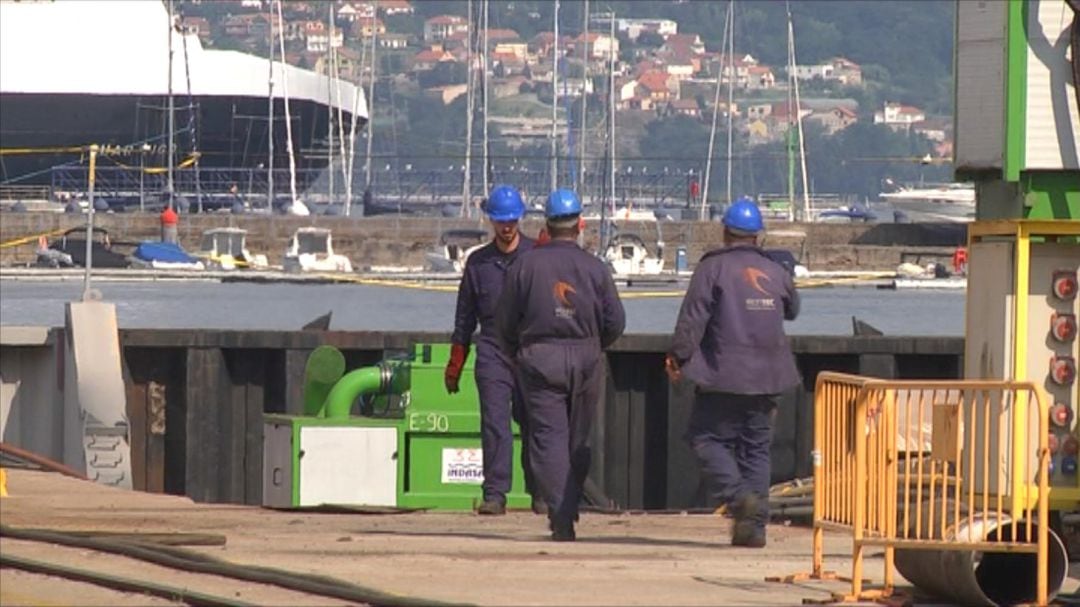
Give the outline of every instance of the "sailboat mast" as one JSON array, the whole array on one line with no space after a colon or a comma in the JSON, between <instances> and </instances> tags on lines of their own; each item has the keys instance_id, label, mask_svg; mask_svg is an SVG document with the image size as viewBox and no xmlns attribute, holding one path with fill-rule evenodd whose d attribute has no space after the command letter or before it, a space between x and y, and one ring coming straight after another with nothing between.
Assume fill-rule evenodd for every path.
<instances>
[{"instance_id":1,"label":"sailboat mast","mask_svg":"<svg viewBox=\"0 0 1080 607\"><path fill-rule=\"evenodd\" d=\"M473 89L475 73L473 63L473 42L475 33L473 4L472 0L468 0L467 5L468 20L467 25L466 61L467 73L466 106L466 133L464 163L461 217L471 217L471 165L474 93Z\"/></svg>"},{"instance_id":2,"label":"sailboat mast","mask_svg":"<svg viewBox=\"0 0 1080 607\"><path fill-rule=\"evenodd\" d=\"M481 71L482 101L483 163L482 192L485 197L490 189L490 182L491 164L489 146L489 127L488 112L489 106L488 81L489 33L489 0L483 0L482 7L483 36L481 54L482 59L480 63Z\"/></svg>"},{"instance_id":3,"label":"sailboat mast","mask_svg":"<svg viewBox=\"0 0 1080 607\"><path fill-rule=\"evenodd\" d=\"M717 80L714 95L713 111L706 163L701 191L702 195L699 216L699 221L705 221L709 187L711 179L711 170L718 118L721 89L725 65L722 61L717 74ZM728 44L734 0L730 0L721 45L721 57L723 60L723 50ZM729 94L733 85L733 62L729 53L727 59ZM731 127L731 108L730 103L727 109L730 133Z\"/></svg>"},{"instance_id":4,"label":"sailboat mast","mask_svg":"<svg viewBox=\"0 0 1080 607\"><path fill-rule=\"evenodd\" d=\"M279 50L283 61L282 76L282 87L284 103L287 150L287 155L289 160L290 192L291 197L290 206L294 205L297 201L296 180L296 172L294 148L288 90L288 71L284 63L285 58L284 33L279 38ZM282 9L282 0L277 0L277 14L279 23L284 24Z\"/></svg>"},{"instance_id":5,"label":"sailboat mast","mask_svg":"<svg viewBox=\"0 0 1080 607\"><path fill-rule=\"evenodd\" d=\"M334 51L333 43L334 33L334 3L327 4L328 10L328 45L326 58L327 78L327 164L328 186L327 203L332 205L334 196L334 169L333 164L334 128L334 106L332 102L332 91L335 67L333 59Z\"/></svg>"},{"instance_id":6,"label":"sailboat mast","mask_svg":"<svg viewBox=\"0 0 1080 607\"><path fill-rule=\"evenodd\" d=\"M550 190L554 191L557 187L558 180L557 141L557 106L559 47L559 16L560 4L559 0L555 0L554 9L553 28L552 87L552 106L550 148Z\"/></svg>"},{"instance_id":7,"label":"sailboat mast","mask_svg":"<svg viewBox=\"0 0 1080 607\"><path fill-rule=\"evenodd\" d=\"M805 153L805 142L801 116L801 103L798 79L794 78L794 84L795 120L797 128L798 148L803 188L802 203L799 220L804 221L810 221L809 186ZM788 4L788 29L790 61L793 73L796 60L793 21L790 10L790 4Z\"/></svg>"},{"instance_id":8,"label":"sailboat mast","mask_svg":"<svg viewBox=\"0 0 1080 607\"><path fill-rule=\"evenodd\" d=\"M175 162L174 135L175 128L174 119L175 114L173 88L173 63L174 55L173 42L174 28L174 16L173 1L169 0L167 4L168 8L169 28L168 51L167 113L167 147L167 172L166 191L168 208L173 208L174 198L174 182L173 167Z\"/></svg>"},{"instance_id":9,"label":"sailboat mast","mask_svg":"<svg viewBox=\"0 0 1080 607\"><path fill-rule=\"evenodd\" d=\"M734 0L731 1L729 5L727 30L728 34L728 51L729 79L727 107L728 122L727 127L727 155L726 188L726 199L729 205L733 200L732 179L733 157L733 97L734 83L736 75L734 63Z\"/></svg>"},{"instance_id":10,"label":"sailboat mast","mask_svg":"<svg viewBox=\"0 0 1080 607\"><path fill-rule=\"evenodd\" d=\"M377 24L378 5L377 0L372 5L374 13L371 22L370 37L371 41L370 50L370 76L368 95L368 113L365 168L365 196L369 195L373 179L372 171L374 131L374 101L377 65L376 58L376 45L378 33Z\"/></svg>"},{"instance_id":11,"label":"sailboat mast","mask_svg":"<svg viewBox=\"0 0 1080 607\"><path fill-rule=\"evenodd\" d=\"M580 198L584 199L585 167L587 128L587 102L588 98L587 87L589 80L589 64L590 60L589 37L589 0L584 0L583 11L583 50L582 54L583 64L583 79L581 99L579 156L578 161L577 182L575 186ZM614 47L609 47L612 51Z\"/></svg>"},{"instance_id":12,"label":"sailboat mast","mask_svg":"<svg viewBox=\"0 0 1080 607\"><path fill-rule=\"evenodd\" d=\"M272 2L267 5L268 19L270 24L269 35L268 114L268 161L267 184L267 209L272 211L274 195L274 100L273 96L274 56L274 17Z\"/></svg>"},{"instance_id":13,"label":"sailboat mast","mask_svg":"<svg viewBox=\"0 0 1080 607\"><path fill-rule=\"evenodd\" d=\"M609 88L610 92L609 99L609 157L610 203L613 211L615 206L616 164L615 158L616 154L616 104L615 75L616 57L612 52L609 57ZM609 33L613 41L615 34L615 12L610 12ZM606 246L606 242L601 244Z\"/></svg>"}]
</instances>

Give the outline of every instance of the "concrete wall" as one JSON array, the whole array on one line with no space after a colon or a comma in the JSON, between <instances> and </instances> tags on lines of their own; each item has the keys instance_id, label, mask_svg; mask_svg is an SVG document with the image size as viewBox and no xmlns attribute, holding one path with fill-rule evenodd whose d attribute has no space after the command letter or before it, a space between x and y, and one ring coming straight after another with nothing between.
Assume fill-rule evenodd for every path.
<instances>
[{"instance_id":1,"label":"concrete wall","mask_svg":"<svg viewBox=\"0 0 1080 607\"><path fill-rule=\"evenodd\" d=\"M181 243L190 251L197 249L202 232L215 227L234 226L249 230L248 244L252 253L265 253L272 264L280 264L287 240L298 227L314 225L333 228L335 250L351 258L356 268L374 265L422 265L425 252L433 248L441 232L446 229L485 227L486 223L478 220L388 216L367 218L262 216L241 216L208 214L183 216L179 228ZM791 250L813 269L860 269L893 270L905 251L932 252L946 259L966 238L963 225L939 226L931 224L777 224L771 226L765 241L767 246ZM85 225L85 216L54 213L9 213L0 222L0 243L33 236L27 244L0 248L0 262L12 265L33 261L37 235ZM673 267L676 247L686 246L691 264L721 242L722 226L714 222L661 222L668 266ZM96 224L109 230L112 240L118 243L160 238L160 226L156 215L97 214ZM656 223L630 223L623 225L621 229L638 233L651 245L656 240ZM540 219L530 218L523 223L524 233L535 236L541 227ZM597 222L591 222L586 237L587 246L594 247L598 239Z\"/></svg>"},{"instance_id":2,"label":"concrete wall","mask_svg":"<svg viewBox=\"0 0 1080 607\"><path fill-rule=\"evenodd\" d=\"M64 409L63 378L59 354L62 333L42 327L9 327L0 327L0 440L19 446L27 446L42 455L58 461L64 460Z\"/></svg>"},{"instance_id":3,"label":"concrete wall","mask_svg":"<svg viewBox=\"0 0 1080 607\"><path fill-rule=\"evenodd\" d=\"M198 501L261 504L263 413L301 413L301 388L305 359L312 349L325 343L342 349L350 369L369 365L392 353L410 350L414 344L447 342L449 334L433 333L123 330L121 335L134 486L142 490L187 495ZM663 357L670 344L670 335L644 335L620 339L608 353L606 390L595 427L592 479L623 508L690 508L703 504L697 462L683 438L694 394L688 385L670 386L663 372ZM791 338L804 384L783 398L778 416L773 452L773 476L776 481L811 475L814 381L820 371L830 370L889 378L955 379L961 377L963 342L961 338L811 337ZM0 337L0 433L5 441L61 460L58 444L63 435L63 397L58 393L55 344L64 342L60 331L23 333L5 328Z\"/></svg>"}]
</instances>

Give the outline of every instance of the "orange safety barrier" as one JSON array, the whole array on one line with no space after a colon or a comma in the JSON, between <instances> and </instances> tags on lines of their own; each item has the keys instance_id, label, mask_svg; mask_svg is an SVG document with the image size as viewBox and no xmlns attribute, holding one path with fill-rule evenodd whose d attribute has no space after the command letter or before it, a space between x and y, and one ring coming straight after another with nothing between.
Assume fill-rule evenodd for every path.
<instances>
[{"instance_id":1,"label":"orange safety barrier","mask_svg":"<svg viewBox=\"0 0 1080 607\"><path fill-rule=\"evenodd\" d=\"M1049 490L1048 408L1042 391L1030 382L988 381L891 381L827 372L818 375L815 394L814 465L814 506L812 571L782 580L841 579L824 569L824 531L834 530L852 534L851 592L833 595L833 602L861 601L885 598L893 594L896 550L919 550L1033 553L1036 557L1035 603L1048 604L1048 502ZM884 548L884 583L876 588L864 588L864 550L868 545Z\"/></svg>"}]
</instances>

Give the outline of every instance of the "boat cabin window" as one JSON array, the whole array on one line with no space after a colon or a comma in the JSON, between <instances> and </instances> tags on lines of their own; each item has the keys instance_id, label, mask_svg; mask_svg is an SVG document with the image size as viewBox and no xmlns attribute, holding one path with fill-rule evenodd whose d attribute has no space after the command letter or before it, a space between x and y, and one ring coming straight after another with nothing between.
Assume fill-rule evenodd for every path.
<instances>
[{"instance_id":1,"label":"boat cabin window","mask_svg":"<svg viewBox=\"0 0 1080 607\"><path fill-rule=\"evenodd\" d=\"M623 245L621 248L621 255L622 259L630 260L634 258L635 251L635 247L632 245Z\"/></svg>"},{"instance_id":2,"label":"boat cabin window","mask_svg":"<svg viewBox=\"0 0 1080 607\"><path fill-rule=\"evenodd\" d=\"M226 236L227 241L221 244L226 245L219 248L224 252L236 258L243 257L243 251L244 239L241 234L230 234Z\"/></svg>"},{"instance_id":3,"label":"boat cabin window","mask_svg":"<svg viewBox=\"0 0 1080 607\"><path fill-rule=\"evenodd\" d=\"M304 254L321 253L328 253L327 241L329 241L324 234L300 234L297 236L298 242L298 253Z\"/></svg>"}]
</instances>

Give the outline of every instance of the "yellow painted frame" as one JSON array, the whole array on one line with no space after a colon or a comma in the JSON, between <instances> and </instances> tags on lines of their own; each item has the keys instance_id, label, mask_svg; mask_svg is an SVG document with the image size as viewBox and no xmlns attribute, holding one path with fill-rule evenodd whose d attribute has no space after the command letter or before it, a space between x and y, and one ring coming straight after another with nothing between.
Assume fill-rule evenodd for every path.
<instances>
[{"instance_id":1,"label":"yellow painted frame","mask_svg":"<svg viewBox=\"0 0 1080 607\"><path fill-rule=\"evenodd\" d=\"M1013 353L1011 374L1012 381L1028 381L1027 347L1030 329L1028 319L1029 310L1031 243L1031 238L1066 236L1080 238L1080 220L992 220L972 222L968 228L968 246L989 237L1010 237L1015 239L1015 262L1012 272L1015 282L1015 295L1013 305ZM1029 504L1034 500L1030 482L1023 481L1025 474L1020 460L1014 456L1012 475L1014 485L1010 490L1013 509L1017 509L1025 502ZM1080 500L1080 474L1077 488L1050 487L1050 503L1056 507L1073 508ZM1027 436L1028 403L1026 395L1019 395L1013 413L1015 430L1021 436Z\"/></svg>"}]
</instances>

